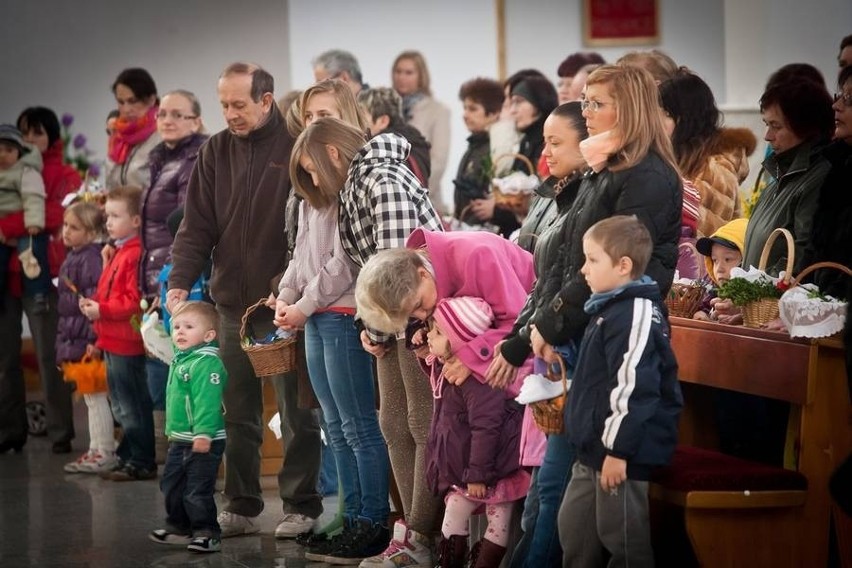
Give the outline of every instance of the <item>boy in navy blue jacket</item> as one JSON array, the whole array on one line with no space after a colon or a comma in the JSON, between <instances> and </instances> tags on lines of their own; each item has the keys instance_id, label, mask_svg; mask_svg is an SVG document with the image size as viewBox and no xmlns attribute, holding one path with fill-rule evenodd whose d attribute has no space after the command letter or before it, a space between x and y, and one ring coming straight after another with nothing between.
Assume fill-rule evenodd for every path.
<instances>
[{"instance_id":1,"label":"boy in navy blue jacket","mask_svg":"<svg viewBox=\"0 0 852 568\"><path fill-rule=\"evenodd\" d=\"M647 228L634 216L616 216L596 223L583 236L585 263L581 270L593 292L584 308L592 317L583 338L566 409L566 432L577 449L577 460L559 512L559 533L566 567L602 566L606 549L611 557L608 566L654 567L648 516L648 481L652 468L669 463L677 441L677 421L683 403L677 376L677 363L670 345L668 324L662 314L658 284L643 274L653 247Z\"/></svg>"}]
</instances>

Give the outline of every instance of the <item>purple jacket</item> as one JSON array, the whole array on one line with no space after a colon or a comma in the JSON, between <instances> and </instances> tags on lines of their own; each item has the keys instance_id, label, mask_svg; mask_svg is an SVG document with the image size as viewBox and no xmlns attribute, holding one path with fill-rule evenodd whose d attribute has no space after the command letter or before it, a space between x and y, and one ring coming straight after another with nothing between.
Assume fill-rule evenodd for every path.
<instances>
[{"instance_id":1,"label":"purple jacket","mask_svg":"<svg viewBox=\"0 0 852 568\"><path fill-rule=\"evenodd\" d=\"M493 388L470 378L457 387L443 380L434 388L441 389L435 393L432 423L427 444L427 482L431 491L441 497L454 484L464 489L468 483L483 483L492 488L496 482L513 474L520 468L519 451L524 408L509 397L506 391Z\"/></svg>"},{"instance_id":2,"label":"purple jacket","mask_svg":"<svg viewBox=\"0 0 852 568\"><path fill-rule=\"evenodd\" d=\"M78 297L68 286L64 279L70 280L77 288L80 294L86 297L93 297L102 271L101 245L91 244L77 250L69 250L60 270L60 276L58 284L58 322L56 340L56 363L79 360L85 353L87 344L95 344L96 337L91 323L81 312L78 306Z\"/></svg>"},{"instance_id":3,"label":"purple jacket","mask_svg":"<svg viewBox=\"0 0 852 568\"><path fill-rule=\"evenodd\" d=\"M480 231L436 232L416 228L407 239L406 248L418 249L425 246L434 269L438 299L466 296L482 298L493 309L494 321L491 328L455 353L478 380L482 381L493 358L495 345L511 332L515 320L523 307L535 281L532 255L517 245L497 235Z\"/></svg>"},{"instance_id":4,"label":"purple jacket","mask_svg":"<svg viewBox=\"0 0 852 568\"><path fill-rule=\"evenodd\" d=\"M209 136L201 134L193 134L179 142L175 148L167 148L164 143L158 144L151 152L149 158L151 177L151 183L144 193L142 199L142 226L141 233L143 252L140 259L139 285L143 298L159 294L157 278L163 266L170 261L171 249L174 237L168 229L167 218L185 202L187 186L201 146Z\"/></svg>"}]
</instances>

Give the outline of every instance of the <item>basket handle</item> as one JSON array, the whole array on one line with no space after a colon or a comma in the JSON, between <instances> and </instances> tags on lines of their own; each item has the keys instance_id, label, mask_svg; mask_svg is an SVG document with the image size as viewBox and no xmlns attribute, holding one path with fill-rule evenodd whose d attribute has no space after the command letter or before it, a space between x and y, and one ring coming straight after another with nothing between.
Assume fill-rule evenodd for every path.
<instances>
[{"instance_id":1,"label":"basket handle","mask_svg":"<svg viewBox=\"0 0 852 568\"><path fill-rule=\"evenodd\" d=\"M798 286L801 282L803 278L816 270L823 268L834 268L842 271L849 276L852 276L852 269L844 265L838 263L827 261L822 262L818 262L810 265L801 271L792 281L790 287Z\"/></svg>"},{"instance_id":2,"label":"basket handle","mask_svg":"<svg viewBox=\"0 0 852 568\"><path fill-rule=\"evenodd\" d=\"M706 275L706 266L704 260L704 256L699 252L694 244L690 241L685 241L678 244L678 248L686 248L692 253L698 267L698 275L697 279L701 279L702 277Z\"/></svg>"},{"instance_id":3,"label":"basket handle","mask_svg":"<svg viewBox=\"0 0 852 568\"><path fill-rule=\"evenodd\" d=\"M547 378L553 382L560 380L562 381L563 389L563 396L567 394L567 381L566 370L564 362L561 354L558 358L558 365L560 369L559 377L554 376L555 374L551 372L552 364L548 364Z\"/></svg>"},{"instance_id":4,"label":"basket handle","mask_svg":"<svg viewBox=\"0 0 852 568\"><path fill-rule=\"evenodd\" d=\"M520 159L527 167L529 171L529 175L536 175L536 168L528 158L522 154L516 153L505 153L498 156L494 159L492 163L492 167L496 169L496 164L502 159L509 157L513 159Z\"/></svg>"},{"instance_id":5,"label":"basket handle","mask_svg":"<svg viewBox=\"0 0 852 568\"><path fill-rule=\"evenodd\" d=\"M785 237L787 245L787 258L785 272L784 282L789 284L792 278L793 267L795 252L795 245L793 237L790 231L784 228L776 228L771 232L764 245L759 262L758 269L765 271L768 259L772 246L780 234Z\"/></svg>"},{"instance_id":6,"label":"basket handle","mask_svg":"<svg viewBox=\"0 0 852 568\"><path fill-rule=\"evenodd\" d=\"M245 339L245 335L247 323L249 317L255 310L266 302L267 298L263 296L258 302L247 308L241 319L240 336L241 343Z\"/></svg>"}]
</instances>

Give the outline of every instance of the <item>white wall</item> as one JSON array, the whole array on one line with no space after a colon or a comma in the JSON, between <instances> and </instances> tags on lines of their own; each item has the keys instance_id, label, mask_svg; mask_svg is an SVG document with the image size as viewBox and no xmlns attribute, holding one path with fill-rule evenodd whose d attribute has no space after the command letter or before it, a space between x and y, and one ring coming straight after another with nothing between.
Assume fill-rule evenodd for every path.
<instances>
[{"instance_id":1,"label":"white wall","mask_svg":"<svg viewBox=\"0 0 852 568\"><path fill-rule=\"evenodd\" d=\"M228 63L238 60L255 61L269 70L285 90L289 81L288 30L286 19L286 0L252 0L250 5L226 0L152 0L138 1L94 0L77 1L55 0L4 1L0 29L0 76L4 77L0 85L0 122L14 122L22 109L35 105L49 106L60 115L67 112L75 116L74 133L83 133L90 139L89 147L102 159L106 151L105 117L116 106L110 88L118 72L127 67L142 66L151 73L161 94L176 88L187 88L199 97L207 130L214 132L224 127L215 90L218 75Z\"/></svg>"},{"instance_id":2,"label":"white wall","mask_svg":"<svg viewBox=\"0 0 852 568\"><path fill-rule=\"evenodd\" d=\"M476 76L496 77L496 26L493 0L432 0L428 2L404 2L396 0L330 0L319 3L313 0L290 0L290 64L293 88L303 89L314 82L311 60L324 51L335 48L348 50L356 56L362 69L363 79L372 87L391 86L391 66L396 56L404 50L416 49L422 52L429 67L433 96L451 108L451 141L450 156L442 184L443 202L452 206L452 182L460 159L466 147L467 132L461 118L462 107L457 95L462 83Z\"/></svg>"},{"instance_id":3,"label":"white wall","mask_svg":"<svg viewBox=\"0 0 852 568\"><path fill-rule=\"evenodd\" d=\"M161 92L184 87L200 96L208 129L214 132L224 127L215 94L216 76L227 63L241 59L256 61L270 70L277 79L277 95L312 83L311 58L331 47L348 49L359 57L366 80L373 86L390 84L390 63L401 50L421 49L430 65L436 97L451 107L453 139L444 187L449 187L466 139L457 92L462 82L477 75L496 77L496 24L494 0L433 0L425 3L408 0L252 0L238 4L229 0L26 0L5 2L0 25L0 102L0 122L13 122L24 107L40 104L76 116L74 130L90 137L90 147L102 158L105 152L104 117L115 106L109 86L122 68L142 65L152 73ZM833 90L837 44L850 30L852 3L847 0L660 0L662 49L703 76L713 89L721 106L745 110L749 125L759 124L754 117L757 99L769 73L788 62L807 61L823 70ZM507 0L507 72L535 66L555 80L556 66L568 54L582 48L581 0ZM598 49L609 60L616 59L631 47Z\"/></svg>"}]
</instances>

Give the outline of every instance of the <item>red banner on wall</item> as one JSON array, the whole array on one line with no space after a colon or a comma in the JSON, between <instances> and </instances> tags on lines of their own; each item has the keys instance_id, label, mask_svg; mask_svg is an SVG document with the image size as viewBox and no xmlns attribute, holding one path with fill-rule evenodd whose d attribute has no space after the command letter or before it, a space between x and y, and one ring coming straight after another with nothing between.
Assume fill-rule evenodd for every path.
<instances>
[{"instance_id":1,"label":"red banner on wall","mask_svg":"<svg viewBox=\"0 0 852 568\"><path fill-rule=\"evenodd\" d=\"M639 44L654 44L659 42L659 17L657 0L584 0L584 39L586 45L597 46Z\"/></svg>"}]
</instances>

